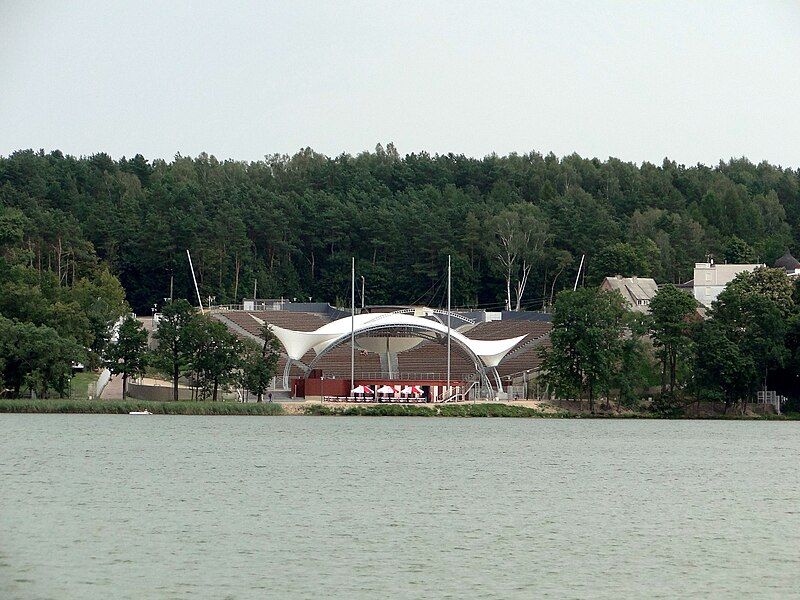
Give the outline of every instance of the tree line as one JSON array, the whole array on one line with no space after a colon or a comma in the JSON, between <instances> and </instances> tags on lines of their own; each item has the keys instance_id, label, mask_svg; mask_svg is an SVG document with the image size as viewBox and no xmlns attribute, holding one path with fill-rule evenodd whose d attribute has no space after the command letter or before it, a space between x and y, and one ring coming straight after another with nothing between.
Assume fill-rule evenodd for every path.
<instances>
[{"instance_id":1,"label":"tree line","mask_svg":"<svg viewBox=\"0 0 800 600\"><path fill-rule=\"evenodd\" d=\"M241 340L228 330L224 324L196 311L187 301L181 299L165 304L154 336L157 343L155 350L148 350L148 335L141 322L131 316L126 317L118 330L118 339L109 346L104 363L111 372L122 376L123 400L127 395L127 383L129 378L143 375L151 368L172 382L173 400L179 400L179 384L182 379L191 384L193 399L217 401L220 397L220 391L239 386L257 395L257 402L261 402L275 375L280 354L280 344L266 325L261 332L264 342L259 344L252 340Z\"/></svg>"},{"instance_id":2,"label":"tree line","mask_svg":"<svg viewBox=\"0 0 800 600\"><path fill-rule=\"evenodd\" d=\"M147 338L139 322L131 319L127 323L125 338L120 331L119 355L112 354L107 363L111 370L123 374L124 380L130 374L142 374L148 364L172 382L173 400L178 401L179 383L182 378L189 382L196 399L218 401L220 389L237 386L256 394L257 402L261 402L276 372L282 346L266 324L261 331L262 344L249 339L241 340L222 323L197 311L184 299L166 302L162 309L155 334L156 348L152 353L146 353L141 342ZM126 345L125 340L135 340ZM130 351L123 354L125 348Z\"/></svg>"},{"instance_id":3,"label":"tree line","mask_svg":"<svg viewBox=\"0 0 800 600\"><path fill-rule=\"evenodd\" d=\"M222 161L207 155L149 160L140 155L115 160L103 153L77 158L56 152L19 151L0 159L0 210L21 232L13 244L23 265L38 278L50 278L52 288L73 287L104 268L121 282L133 311L145 314L171 294L196 301L184 250L191 250L202 298L221 304L241 302L243 296L280 297L348 303L350 256L356 256L358 274L365 276L366 304L442 304L444 297L443 265L452 254L454 304L463 307L538 309L549 306L559 291L573 286L581 258L585 254L584 284L595 285L607 274L652 276L662 283L678 283L691 278L693 263L712 255L720 262L771 262L787 249L800 246L800 172L740 158L712 166L685 166L666 159L660 165L535 153L471 158L456 154L434 155L417 153L400 156L391 143L361 154L330 157L305 149L292 156L272 155L256 162Z\"/></svg>"},{"instance_id":4,"label":"tree line","mask_svg":"<svg viewBox=\"0 0 800 600\"><path fill-rule=\"evenodd\" d=\"M661 384L652 409L667 415L676 415L691 402L718 402L726 414L735 406L745 412L759 389L773 390L794 399L788 410L797 410L800 390L800 280L791 278L781 269L759 268L754 271L741 273L723 290L704 319L699 313L694 297L669 284L661 286L650 304L650 315L629 312L624 306L622 296L616 292L590 288L561 292L556 299L553 316L552 347L543 351L543 377L558 397L586 400L594 412L597 400L635 408L654 384Z\"/></svg>"}]
</instances>

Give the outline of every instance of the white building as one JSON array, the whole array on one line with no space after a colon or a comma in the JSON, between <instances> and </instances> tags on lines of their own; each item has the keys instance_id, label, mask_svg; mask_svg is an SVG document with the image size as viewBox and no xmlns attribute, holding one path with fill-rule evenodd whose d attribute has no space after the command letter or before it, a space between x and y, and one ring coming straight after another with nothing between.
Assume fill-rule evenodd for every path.
<instances>
[{"instance_id":1,"label":"white building","mask_svg":"<svg viewBox=\"0 0 800 600\"><path fill-rule=\"evenodd\" d=\"M764 267L764 264L715 264L713 261L709 263L696 263L694 268L693 291L695 299L704 306L710 307L727 285L740 273L747 271L752 271L759 267Z\"/></svg>"}]
</instances>

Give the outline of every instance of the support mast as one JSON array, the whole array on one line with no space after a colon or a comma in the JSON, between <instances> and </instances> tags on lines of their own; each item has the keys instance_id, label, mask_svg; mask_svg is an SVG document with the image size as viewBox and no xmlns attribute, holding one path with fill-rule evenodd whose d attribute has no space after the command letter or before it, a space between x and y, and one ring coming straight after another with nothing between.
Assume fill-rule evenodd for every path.
<instances>
[{"instance_id":1,"label":"support mast","mask_svg":"<svg viewBox=\"0 0 800 600\"><path fill-rule=\"evenodd\" d=\"M583 267L585 257L585 253L581 259L578 272L574 286L573 291L576 291L578 283L580 279L581 271Z\"/></svg>"},{"instance_id":2,"label":"support mast","mask_svg":"<svg viewBox=\"0 0 800 600\"><path fill-rule=\"evenodd\" d=\"M199 306L201 314L205 313L204 312L202 301L201 297L199 293L199 290L195 274L193 267L190 251L188 249L186 250L195 289L197 296Z\"/></svg>"},{"instance_id":3,"label":"support mast","mask_svg":"<svg viewBox=\"0 0 800 600\"><path fill-rule=\"evenodd\" d=\"M353 256L351 263L351 375L350 382L351 390L354 389L354 367L355 347L354 343L355 303L355 260Z\"/></svg>"}]
</instances>

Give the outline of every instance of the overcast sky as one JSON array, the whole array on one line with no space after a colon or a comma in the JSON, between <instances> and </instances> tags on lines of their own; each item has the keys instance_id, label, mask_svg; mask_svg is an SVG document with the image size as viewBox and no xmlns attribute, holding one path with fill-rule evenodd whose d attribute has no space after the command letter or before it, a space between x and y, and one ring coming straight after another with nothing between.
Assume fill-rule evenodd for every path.
<instances>
[{"instance_id":1,"label":"overcast sky","mask_svg":"<svg viewBox=\"0 0 800 600\"><path fill-rule=\"evenodd\" d=\"M307 145L325 154L354 153L393 141L400 152L463 153L473 156L535 151L660 162L665 155L685 164L712 163L738 155L800 168L800 2L477 2L191 2L37 2L0 0L0 155L22 148L58 149L79 156L105 150L113 156L143 154L148 158L207 152L221 158L256 160L270 153L292 153Z\"/></svg>"}]
</instances>

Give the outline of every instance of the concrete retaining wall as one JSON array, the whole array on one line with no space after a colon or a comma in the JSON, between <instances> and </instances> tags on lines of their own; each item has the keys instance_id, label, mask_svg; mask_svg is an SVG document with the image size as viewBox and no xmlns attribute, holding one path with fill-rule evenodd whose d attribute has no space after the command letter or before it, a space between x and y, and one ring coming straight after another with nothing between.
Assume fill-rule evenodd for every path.
<instances>
[{"instance_id":1,"label":"concrete retaining wall","mask_svg":"<svg viewBox=\"0 0 800 600\"><path fill-rule=\"evenodd\" d=\"M173 387L147 385L130 382L128 384L128 396L132 398L143 400L164 402L173 400ZM192 390L179 387L179 400L192 400Z\"/></svg>"}]
</instances>

